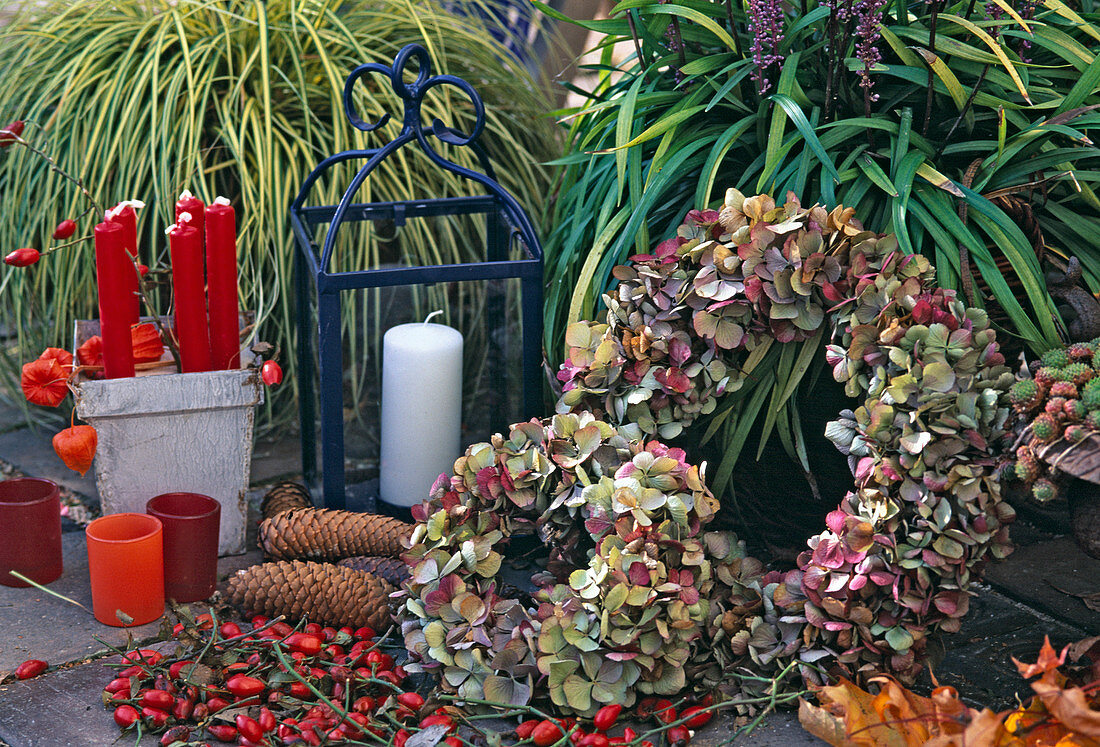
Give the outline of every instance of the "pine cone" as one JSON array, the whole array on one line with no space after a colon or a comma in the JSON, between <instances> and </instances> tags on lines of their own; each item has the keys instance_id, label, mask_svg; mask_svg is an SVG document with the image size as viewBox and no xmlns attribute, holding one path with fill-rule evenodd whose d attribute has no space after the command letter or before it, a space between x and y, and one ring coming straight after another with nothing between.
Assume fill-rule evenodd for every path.
<instances>
[{"instance_id":1,"label":"pine cone","mask_svg":"<svg viewBox=\"0 0 1100 747\"><path fill-rule=\"evenodd\" d=\"M412 533L413 526L394 518L380 515L328 509L301 508L288 510L266 519L261 523L259 533L260 545L270 559L300 559L333 561L351 556L366 555L397 557L403 550L402 541Z\"/></svg>"},{"instance_id":2,"label":"pine cone","mask_svg":"<svg viewBox=\"0 0 1100 747\"><path fill-rule=\"evenodd\" d=\"M300 561L281 561L256 565L238 572L228 580L227 595L233 604L247 611L271 616L284 615L293 625L303 616L322 625L359 627L366 625L380 632L391 626L391 612L388 595L396 589L385 580L364 572L329 564Z\"/></svg>"},{"instance_id":3,"label":"pine cone","mask_svg":"<svg viewBox=\"0 0 1100 747\"><path fill-rule=\"evenodd\" d=\"M290 481L277 483L264 497L261 504L261 511L263 519L267 519L275 515L294 508L312 508L313 504L308 489L301 485Z\"/></svg>"},{"instance_id":4,"label":"pine cone","mask_svg":"<svg viewBox=\"0 0 1100 747\"><path fill-rule=\"evenodd\" d=\"M338 566L366 572L384 579L395 586L401 586L409 576L409 569L406 563L400 559L374 556L355 556L337 561Z\"/></svg>"}]
</instances>

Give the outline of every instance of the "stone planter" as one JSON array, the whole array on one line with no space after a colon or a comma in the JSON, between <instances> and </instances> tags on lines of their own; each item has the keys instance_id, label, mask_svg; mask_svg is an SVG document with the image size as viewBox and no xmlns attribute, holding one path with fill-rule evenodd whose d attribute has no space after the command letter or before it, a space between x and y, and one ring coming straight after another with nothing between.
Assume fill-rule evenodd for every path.
<instances>
[{"instance_id":1,"label":"stone planter","mask_svg":"<svg viewBox=\"0 0 1100 747\"><path fill-rule=\"evenodd\" d=\"M146 501L157 495L170 492L194 492L211 496L222 505L218 555L244 553L247 515L246 494L249 483L255 405L263 402L263 387L251 354L244 353L241 369L181 374L150 373L125 379L101 380L79 379L75 385L76 415L96 428L99 442L94 467L103 514L130 512L144 513ZM98 322L78 322L76 328L76 346L98 332Z\"/></svg>"}]
</instances>

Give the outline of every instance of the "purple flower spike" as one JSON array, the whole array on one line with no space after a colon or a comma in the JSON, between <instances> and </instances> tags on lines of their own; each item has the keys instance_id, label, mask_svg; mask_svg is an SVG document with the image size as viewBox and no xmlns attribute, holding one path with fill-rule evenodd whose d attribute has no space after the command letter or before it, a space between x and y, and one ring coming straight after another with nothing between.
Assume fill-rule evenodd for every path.
<instances>
[{"instance_id":1,"label":"purple flower spike","mask_svg":"<svg viewBox=\"0 0 1100 747\"><path fill-rule=\"evenodd\" d=\"M781 0L748 0L748 28L753 37L751 49L756 68L752 75L757 84L758 91L761 95L771 88L771 82L768 77L768 70L773 65L780 66L784 58L779 52L779 47L783 37L783 13Z\"/></svg>"},{"instance_id":2,"label":"purple flower spike","mask_svg":"<svg viewBox=\"0 0 1100 747\"><path fill-rule=\"evenodd\" d=\"M863 68L860 74L860 86L868 91L870 101L878 101L879 95L873 92L873 82L869 74L871 70L882 58L878 45L881 36L879 30L882 20L885 0L858 0L854 8L856 23L856 34L858 38L856 49L857 56L863 64Z\"/></svg>"}]
</instances>

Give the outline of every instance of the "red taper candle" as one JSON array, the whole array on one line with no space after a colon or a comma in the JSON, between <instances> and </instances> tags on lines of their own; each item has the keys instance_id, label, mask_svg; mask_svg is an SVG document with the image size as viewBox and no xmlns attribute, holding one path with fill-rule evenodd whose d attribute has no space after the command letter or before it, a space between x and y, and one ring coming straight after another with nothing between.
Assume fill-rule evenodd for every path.
<instances>
[{"instance_id":1,"label":"red taper candle","mask_svg":"<svg viewBox=\"0 0 1100 747\"><path fill-rule=\"evenodd\" d=\"M99 297L100 331L102 341L105 379L132 377L135 371L134 367L130 329L130 317L131 303L127 295L134 272L132 261L125 248L124 227L118 223L105 221L94 226L97 284Z\"/></svg>"},{"instance_id":2,"label":"red taper candle","mask_svg":"<svg viewBox=\"0 0 1100 747\"><path fill-rule=\"evenodd\" d=\"M182 372L198 372L211 370L210 348L203 271L203 247L202 236L198 229L190 224L188 213L181 213L181 219L169 231L176 333L179 345Z\"/></svg>"},{"instance_id":3,"label":"red taper candle","mask_svg":"<svg viewBox=\"0 0 1100 747\"><path fill-rule=\"evenodd\" d=\"M107 212L107 222L119 223L123 228L124 247L135 260L138 256L137 237L137 216L132 202L128 201L120 204ZM141 300L139 296L139 287L137 270L132 263L129 278L129 285L126 290L127 296L131 301L131 307L129 315L130 325L138 323L141 312Z\"/></svg>"},{"instance_id":4,"label":"red taper candle","mask_svg":"<svg viewBox=\"0 0 1100 747\"><path fill-rule=\"evenodd\" d=\"M204 213L205 205L201 199L194 195L188 190L183 190L175 205L175 215L177 222L183 212L189 213L191 217L190 225L198 230L201 242L205 234L204 229Z\"/></svg>"},{"instance_id":5,"label":"red taper candle","mask_svg":"<svg viewBox=\"0 0 1100 747\"><path fill-rule=\"evenodd\" d=\"M206 247L207 295L210 332L212 366L216 371L240 367L239 351L240 347L235 212L228 199L219 196L206 210Z\"/></svg>"}]
</instances>

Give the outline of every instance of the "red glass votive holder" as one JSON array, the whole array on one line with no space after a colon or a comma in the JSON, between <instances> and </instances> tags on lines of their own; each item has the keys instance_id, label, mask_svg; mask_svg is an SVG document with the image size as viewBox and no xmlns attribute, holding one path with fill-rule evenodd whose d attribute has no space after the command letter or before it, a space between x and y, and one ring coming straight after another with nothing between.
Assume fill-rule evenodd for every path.
<instances>
[{"instance_id":1,"label":"red glass votive holder","mask_svg":"<svg viewBox=\"0 0 1100 747\"><path fill-rule=\"evenodd\" d=\"M147 513L157 517L163 524L163 548L165 591L166 597L181 603L198 601L210 597L215 590L217 575L218 544L220 525L220 504L211 497L197 493L177 492L159 495L149 500L146 505Z\"/></svg>"},{"instance_id":2,"label":"red glass votive holder","mask_svg":"<svg viewBox=\"0 0 1100 747\"><path fill-rule=\"evenodd\" d=\"M87 526L86 535L94 617L102 624L119 627L144 624L158 619L164 613L164 581L162 540L163 532L160 520L147 514L121 513L100 517ZM120 617L119 612L131 620Z\"/></svg>"},{"instance_id":3,"label":"red glass votive holder","mask_svg":"<svg viewBox=\"0 0 1100 747\"><path fill-rule=\"evenodd\" d=\"M62 575L61 524L59 490L57 485L49 480L30 478L21 478L0 482L0 584L12 587L30 587L28 583L20 580L8 572L15 571L40 584L48 584Z\"/></svg>"}]
</instances>

